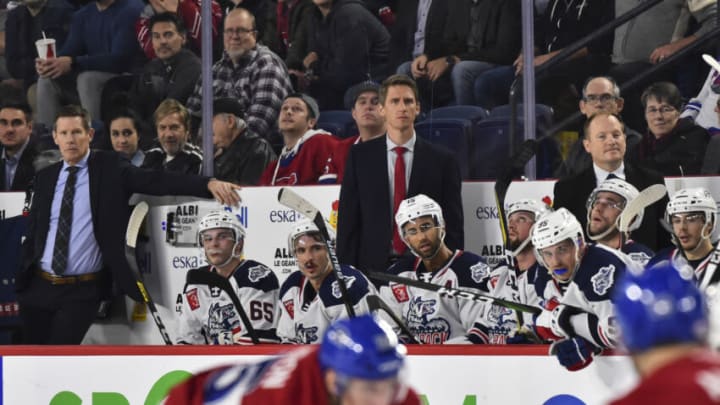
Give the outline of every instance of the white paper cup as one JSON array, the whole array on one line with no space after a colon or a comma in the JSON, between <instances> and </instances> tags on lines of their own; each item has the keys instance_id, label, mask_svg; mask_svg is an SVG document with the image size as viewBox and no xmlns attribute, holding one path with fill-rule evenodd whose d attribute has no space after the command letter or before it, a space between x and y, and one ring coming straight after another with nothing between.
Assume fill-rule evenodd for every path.
<instances>
[{"instance_id":1,"label":"white paper cup","mask_svg":"<svg viewBox=\"0 0 720 405\"><path fill-rule=\"evenodd\" d=\"M35 43L39 58L44 59L52 58L57 56L56 51L56 43L55 39L49 38L44 38L36 41Z\"/></svg>"}]
</instances>

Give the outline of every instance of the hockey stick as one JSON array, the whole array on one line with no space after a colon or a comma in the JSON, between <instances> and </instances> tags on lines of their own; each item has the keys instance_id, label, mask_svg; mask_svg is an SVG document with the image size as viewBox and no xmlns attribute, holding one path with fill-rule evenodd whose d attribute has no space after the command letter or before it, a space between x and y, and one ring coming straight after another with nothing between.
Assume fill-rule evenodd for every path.
<instances>
[{"instance_id":1,"label":"hockey stick","mask_svg":"<svg viewBox=\"0 0 720 405\"><path fill-rule=\"evenodd\" d=\"M705 62L712 68L716 70L719 74L720 72L720 63L712 56L708 54L703 54L702 57Z\"/></svg>"},{"instance_id":2,"label":"hockey stick","mask_svg":"<svg viewBox=\"0 0 720 405\"><path fill-rule=\"evenodd\" d=\"M418 340L405 324L400 317L397 316L388 305L384 302L380 296L376 295L368 295L366 299L369 307L372 310L381 310L385 312L395 323L400 329L402 333L408 336L413 342L418 344L422 344L422 342Z\"/></svg>"},{"instance_id":3,"label":"hockey stick","mask_svg":"<svg viewBox=\"0 0 720 405\"><path fill-rule=\"evenodd\" d=\"M631 221L647 207L663 198L666 195L667 191L666 187L662 184L653 184L640 192L638 196L628 203L620 215L618 221L618 230L621 232L627 232L631 224Z\"/></svg>"},{"instance_id":4,"label":"hockey stick","mask_svg":"<svg viewBox=\"0 0 720 405\"><path fill-rule=\"evenodd\" d=\"M219 288L229 296L235 307L250 337L253 344L259 344L260 342L254 329L237 295L228 279L214 272L194 269L188 271L186 280L188 284L200 284Z\"/></svg>"},{"instance_id":5,"label":"hockey stick","mask_svg":"<svg viewBox=\"0 0 720 405\"><path fill-rule=\"evenodd\" d=\"M330 261L337 280L343 302L347 311L349 317L352 318L356 316L353 306L349 298L344 276L328 231L323 216L316 207L288 187L284 187L279 190L278 197L279 202L289 208L294 209L313 221L319 230L326 244L330 258Z\"/></svg>"},{"instance_id":6,"label":"hockey stick","mask_svg":"<svg viewBox=\"0 0 720 405\"><path fill-rule=\"evenodd\" d=\"M149 309L153 318L166 345L173 345L171 340L164 324L160 317L154 302L146 289L136 260L135 251L139 232L149 208L147 202L141 201L136 205L131 214L128 224L126 236L125 256L137 285L145 303Z\"/></svg>"},{"instance_id":7,"label":"hockey stick","mask_svg":"<svg viewBox=\"0 0 720 405\"><path fill-rule=\"evenodd\" d=\"M391 274L376 272L369 272L368 276L376 280L387 281L436 292L441 296L452 298L460 298L478 302L494 304L518 311L539 314L542 312L542 308L506 300L479 293L472 292L457 288L443 286L403 277L396 276Z\"/></svg>"}]
</instances>

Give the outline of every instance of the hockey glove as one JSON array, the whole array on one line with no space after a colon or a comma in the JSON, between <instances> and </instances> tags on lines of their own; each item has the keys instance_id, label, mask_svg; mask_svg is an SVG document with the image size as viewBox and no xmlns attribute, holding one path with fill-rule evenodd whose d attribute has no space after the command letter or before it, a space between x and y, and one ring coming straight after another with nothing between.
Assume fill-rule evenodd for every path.
<instances>
[{"instance_id":1,"label":"hockey glove","mask_svg":"<svg viewBox=\"0 0 720 405\"><path fill-rule=\"evenodd\" d=\"M543 312L533 318L534 329L537 336L544 341L555 341L564 339L568 337L561 329L557 327L557 322L553 320L556 318L555 311L558 307L564 307L554 298L545 303Z\"/></svg>"},{"instance_id":2,"label":"hockey glove","mask_svg":"<svg viewBox=\"0 0 720 405\"><path fill-rule=\"evenodd\" d=\"M583 369L593 361L593 356L600 351L584 338L578 337L573 338L555 342L550 347L549 354L556 356L561 364L569 371L575 371Z\"/></svg>"}]
</instances>

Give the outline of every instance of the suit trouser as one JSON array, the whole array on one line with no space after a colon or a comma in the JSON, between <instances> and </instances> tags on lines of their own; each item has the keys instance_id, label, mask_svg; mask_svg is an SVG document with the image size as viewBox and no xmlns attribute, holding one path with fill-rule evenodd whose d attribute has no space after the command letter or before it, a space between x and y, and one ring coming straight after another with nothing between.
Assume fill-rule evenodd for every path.
<instances>
[{"instance_id":1,"label":"suit trouser","mask_svg":"<svg viewBox=\"0 0 720 405\"><path fill-rule=\"evenodd\" d=\"M24 344L80 344L87 331L96 317L101 297L100 281L96 280L64 285L55 285L35 275L27 289L18 293Z\"/></svg>"}]
</instances>

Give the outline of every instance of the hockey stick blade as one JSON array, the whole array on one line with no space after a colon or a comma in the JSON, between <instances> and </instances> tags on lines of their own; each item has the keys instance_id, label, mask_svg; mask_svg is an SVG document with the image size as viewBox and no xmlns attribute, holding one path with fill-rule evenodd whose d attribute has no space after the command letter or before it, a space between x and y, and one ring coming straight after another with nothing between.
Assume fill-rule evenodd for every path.
<instances>
[{"instance_id":1,"label":"hockey stick blade","mask_svg":"<svg viewBox=\"0 0 720 405\"><path fill-rule=\"evenodd\" d=\"M720 63L712 56L708 54L703 54L702 57L703 59L708 65L719 73L720 73Z\"/></svg>"},{"instance_id":2,"label":"hockey stick blade","mask_svg":"<svg viewBox=\"0 0 720 405\"><path fill-rule=\"evenodd\" d=\"M134 208L129 219L126 234L125 256L137 286L148 308L165 344L172 345L172 341L154 303L145 286L137 263L135 251L140 229L149 210L147 202L141 201Z\"/></svg>"},{"instance_id":3,"label":"hockey stick blade","mask_svg":"<svg viewBox=\"0 0 720 405\"><path fill-rule=\"evenodd\" d=\"M402 333L408 336L408 338L412 339L414 343L419 344L423 343L419 340L418 340L405 324L392 310L382 299L379 295L368 295L366 298L367 303L370 310L381 310L385 312L395 323L400 329Z\"/></svg>"},{"instance_id":4,"label":"hockey stick blade","mask_svg":"<svg viewBox=\"0 0 720 405\"><path fill-rule=\"evenodd\" d=\"M224 291L229 297L233 303L250 337L253 344L258 344L260 343L257 335L237 295L234 291L230 282L224 277L214 272L194 269L188 271L186 280L188 284L199 284L217 287Z\"/></svg>"},{"instance_id":5,"label":"hockey stick blade","mask_svg":"<svg viewBox=\"0 0 720 405\"><path fill-rule=\"evenodd\" d=\"M301 213L309 219L314 220L320 212L317 208L291 189L287 187L282 187L278 193L278 202L287 207L295 210Z\"/></svg>"},{"instance_id":6,"label":"hockey stick blade","mask_svg":"<svg viewBox=\"0 0 720 405\"><path fill-rule=\"evenodd\" d=\"M458 298L480 302L494 304L514 310L535 314L539 314L543 311L541 308L525 304L509 301L484 294L467 291L462 289L442 286L435 284L379 272L369 272L368 276L376 280L389 281L422 289L436 292L441 296L452 298Z\"/></svg>"},{"instance_id":7,"label":"hockey stick blade","mask_svg":"<svg viewBox=\"0 0 720 405\"><path fill-rule=\"evenodd\" d=\"M627 232L631 224L631 221L646 208L661 199L666 195L667 191L665 186L661 184L654 184L643 190L636 198L629 202L621 214L618 221L618 230L621 232Z\"/></svg>"}]
</instances>

